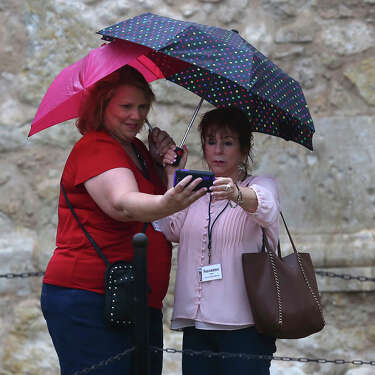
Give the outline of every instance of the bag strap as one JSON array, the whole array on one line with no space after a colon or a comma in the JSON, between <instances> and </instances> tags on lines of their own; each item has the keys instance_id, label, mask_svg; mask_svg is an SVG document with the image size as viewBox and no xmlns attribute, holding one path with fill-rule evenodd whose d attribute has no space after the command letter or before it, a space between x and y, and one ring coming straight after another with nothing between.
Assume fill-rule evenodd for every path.
<instances>
[{"instance_id":1,"label":"bag strap","mask_svg":"<svg viewBox=\"0 0 375 375\"><path fill-rule=\"evenodd\" d=\"M150 176L148 172L146 163L143 157L140 152L137 148L134 143L131 143L131 146L136 155L137 158L142 168L141 172L144 177L148 180L150 180Z\"/></svg>"},{"instance_id":2,"label":"bag strap","mask_svg":"<svg viewBox=\"0 0 375 375\"><path fill-rule=\"evenodd\" d=\"M104 262L107 268L111 264L108 260L103 253L100 248L92 237L87 231L79 219L71 203L68 198L62 182L60 184L66 202L74 217L82 230L90 242L93 247ZM142 232L145 233L148 223L144 223L143 227Z\"/></svg>"},{"instance_id":3,"label":"bag strap","mask_svg":"<svg viewBox=\"0 0 375 375\"><path fill-rule=\"evenodd\" d=\"M287 224L283 215L282 211L280 211L280 214L284 223L289 239L292 245L293 250L296 254L297 252L297 251L293 240L289 230Z\"/></svg>"},{"instance_id":4,"label":"bag strap","mask_svg":"<svg viewBox=\"0 0 375 375\"><path fill-rule=\"evenodd\" d=\"M262 247L261 252L265 252L265 249L267 249L267 251L272 251L271 247L270 247L265 231L266 230L262 227L261 226L263 236ZM294 253L297 253L297 251L293 240L289 230L283 214L281 210L280 213L284 224L290 241L293 249ZM279 240L277 246L278 255L281 259L281 251L280 242Z\"/></svg>"}]
</instances>

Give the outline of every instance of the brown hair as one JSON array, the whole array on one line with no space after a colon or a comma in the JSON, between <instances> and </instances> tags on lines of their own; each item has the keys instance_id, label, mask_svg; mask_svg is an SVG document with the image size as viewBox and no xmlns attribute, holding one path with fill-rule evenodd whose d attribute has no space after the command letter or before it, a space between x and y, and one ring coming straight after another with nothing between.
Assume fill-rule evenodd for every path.
<instances>
[{"instance_id":1,"label":"brown hair","mask_svg":"<svg viewBox=\"0 0 375 375\"><path fill-rule=\"evenodd\" d=\"M198 127L201 135L201 141L203 152L204 152L205 139L209 129L219 130L224 129L229 130L238 135L241 153L246 156L245 166L246 172L249 165L249 160L253 161L252 153L253 141L253 136L249 119L243 111L235 107L231 107L227 108L217 108L207 112L204 114Z\"/></svg>"},{"instance_id":2,"label":"brown hair","mask_svg":"<svg viewBox=\"0 0 375 375\"><path fill-rule=\"evenodd\" d=\"M76 122L76 125L82 135L92 130L93 131L103 129L103 119L106 107L114 95L117 88L123 85L128 85L133 86L142 90L150 105L151 105L155 98L153 91L141 73L133 67L126 65L100 80L92 87L88 89L87 96L82 100L79 113L79 117Z\"/></svg>"}]
</instances>

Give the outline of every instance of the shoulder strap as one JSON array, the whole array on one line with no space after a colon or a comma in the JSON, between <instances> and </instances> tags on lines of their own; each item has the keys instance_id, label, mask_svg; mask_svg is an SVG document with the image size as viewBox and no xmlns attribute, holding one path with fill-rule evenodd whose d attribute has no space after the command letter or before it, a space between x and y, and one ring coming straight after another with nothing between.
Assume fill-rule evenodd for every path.
<instances>
[{"instance_id":1,"label":"shoulder strap","mask_svg":"<svg viewBox=\"0 0 375 375\"><path fill-rule=\"evenodd\" d=\"M87 231L82 224L79 219L71 203L68 198L65 190L62 183L61 184L61 188L66 202L74 217L82 230L98 254L102 259L106 265L107 267L111 264L110 263L92 237Z\"/></svg>"},{"instance_id":2,"label":"shoulder strap","mask_svg":"<svg viewBox=\"0 0 375 375\"><path fill-rule=\"evenodd\" d=\"M142 168L142 170L141 172L146 179L150 181L150 177L148 172L146 163L143 157L140 152L137 148L133 142L132 141L131 145L139 161Z\"/></svg>"},{"instance_id":3,"label":"shoulder strap","mask_svg":"<svg viewBox=\"0 0 375 375\"><path fill-rule=\"evenodd\" d=\"M95 241L90 234L89 234L80 221L71 203L68 198L65 190L62 183L61 184L61 189L63 193L65 200L73 215L82 230L98 254L102 259L106 265L107 267L111 264L110 263L101 250ZM145 233L148 223L144 223L143 227L142 232Z\"/></svg>"}]
</instances>

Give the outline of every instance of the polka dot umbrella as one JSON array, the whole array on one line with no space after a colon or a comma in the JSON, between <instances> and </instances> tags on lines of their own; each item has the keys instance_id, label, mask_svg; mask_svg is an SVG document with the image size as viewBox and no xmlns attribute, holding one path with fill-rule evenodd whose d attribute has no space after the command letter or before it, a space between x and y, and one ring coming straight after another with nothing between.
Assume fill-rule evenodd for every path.
<instances>
[{"instance_id":1,"label":"polka dot umbrella","mask_svg":"<svg viewBox=\"0 0 375 375\"><path fill-rule=\"evenodd\" d=\"M247 112L253 131L269 134L296 142L312 150L312 138L314 131L314 125L300 84L284 72L269 59L234 31L190 22L177 20L150 13L146 13L102 29L98 32L104 40L122 39L140 45L146 46L152 49L146 56L158 66L167 79L195 93L218 108L234 106ZM167 56L188 63L184 69L172 74L168 74L170 60Z\"/></svg>"}]
</instances>

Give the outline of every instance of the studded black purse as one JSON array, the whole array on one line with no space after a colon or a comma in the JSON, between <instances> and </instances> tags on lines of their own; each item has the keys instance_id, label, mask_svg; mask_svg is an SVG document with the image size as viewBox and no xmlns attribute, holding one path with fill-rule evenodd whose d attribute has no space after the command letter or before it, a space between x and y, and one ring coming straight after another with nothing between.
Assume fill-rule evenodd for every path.
<instances>
[{"instance_id":1,"label":"studded black purse","mask_svg":"<svg viewBox=\"0 0 375 375\"><path fill-rule=\"evenodd\" d=\"M83 226L69 200L62 184L60 185L66 202L78 224L98 254L103 260L106 266L106 269L104 278L105 298L104 319L107 324L112 327L125 327L134 325L135 317L135 308L136 296L135 292L136 270L133 263L125 261L119 261L110 263L92 237ZM145 233L147 226L145 222L142 232Z\"/></svg>"},{"instance_id":2,"label":"studded black purse","mask_svg":"<svg viewBox=\"0 0 375 375\"><path fill-rule=\"evenodd\" d=\"M105 283L105 307L104 316L107 323L113 327L122 327L134 325L135 313L135 266L129 262L120 261L111 264L107 266L104 279Z\"/></svg>"}]
</instances>

